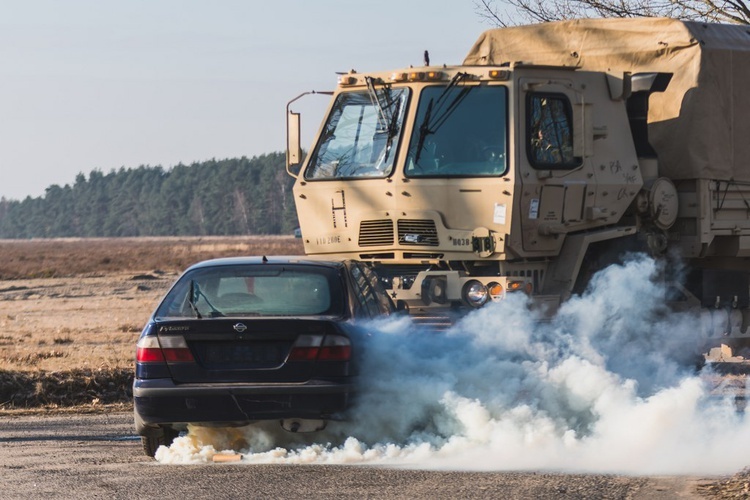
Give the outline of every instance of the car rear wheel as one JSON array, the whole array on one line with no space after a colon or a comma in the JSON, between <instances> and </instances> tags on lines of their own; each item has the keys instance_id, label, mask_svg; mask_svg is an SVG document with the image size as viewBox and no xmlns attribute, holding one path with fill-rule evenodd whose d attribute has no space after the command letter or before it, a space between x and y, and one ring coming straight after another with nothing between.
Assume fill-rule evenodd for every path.
<instances>
[{"instance_id":1,"label":"car rear wheel","mask_svg":"<svg viewBox=\"0 0 750 500\"><path fill-rule=\"evenodd\" d=\"M160 430L147 436L141 436L142 446L145 454L151 457L154 457L159 446L170 446L179 433L171 428L160 428Z\"/></svg>"}]
</instances>

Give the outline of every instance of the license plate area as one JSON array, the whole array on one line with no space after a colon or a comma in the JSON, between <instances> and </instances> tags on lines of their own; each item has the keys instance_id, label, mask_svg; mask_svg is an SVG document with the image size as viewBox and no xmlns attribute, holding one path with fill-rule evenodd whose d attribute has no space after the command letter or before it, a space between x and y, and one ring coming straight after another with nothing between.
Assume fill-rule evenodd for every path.
<instances>
[{"instance_id":1,"label":"license plate area","mask_svg":"<svg viewBox=\"0 0 750 500\"><path fill-rule=\"evenodd\" d=\"M265 341L256 341L250 342L232 341L220 342L199 343L193 347L203 368L224 370L241 369L267 369L276 368L283 364L291 347L291 342Z\"/></svg>"}]
</instances>

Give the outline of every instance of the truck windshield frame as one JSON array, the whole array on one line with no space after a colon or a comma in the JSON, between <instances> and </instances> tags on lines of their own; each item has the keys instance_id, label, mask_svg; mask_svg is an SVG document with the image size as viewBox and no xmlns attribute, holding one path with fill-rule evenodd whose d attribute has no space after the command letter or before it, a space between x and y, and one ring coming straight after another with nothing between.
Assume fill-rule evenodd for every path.
<instances>
[{"instance_id":1,"label":"truck windshield frame","mask_svg":"<svg viewBox=\"0 0 750 500\"><path fill-rule=\"evenodd\" d=\"M504 175L508 169L508 88L503 85L456 85L450 88L443 86L429 86L424 88L420 94L415 123L409 145L404 174L409 177L495 177Z\"/></svg>"},{"instance_id":2,"label":"truck windshield frame","mask_svg":"<svg viewBox=\"0 0 750 500\"><path fill-rule=\"evenodd\" d=\"M305 180L320 180L374 178L384 178L392 173L401 139L405 114L411 92L407 87L392 88L389 84L364 90L349 91L340 93L335 100L320 137L308 163L304 176Z\"/></svg>"}]
</instances>

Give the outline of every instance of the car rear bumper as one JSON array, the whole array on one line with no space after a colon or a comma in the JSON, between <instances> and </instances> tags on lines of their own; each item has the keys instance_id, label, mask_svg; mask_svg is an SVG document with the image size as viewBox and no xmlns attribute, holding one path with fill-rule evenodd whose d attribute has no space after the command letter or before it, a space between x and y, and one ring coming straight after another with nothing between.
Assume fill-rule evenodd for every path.
<instances>
[{"instance_id":1,"label":"car rear bumper","mask_svg":"<svg viewBox=\"0 0 750 500\"><path fill-rule=\"evenodd\" d=\"M287 418L334 420L349 407L354 388L351 382L337 382L313 380L300 384L267 384L259 385L237 384L189 384L175 385L171 379L136 379L133 386L134 408L138 418L143 426L166 424L243 425L257 421ZM136 430L142 434L142 429Z\"/></svg>"}]
</instances>

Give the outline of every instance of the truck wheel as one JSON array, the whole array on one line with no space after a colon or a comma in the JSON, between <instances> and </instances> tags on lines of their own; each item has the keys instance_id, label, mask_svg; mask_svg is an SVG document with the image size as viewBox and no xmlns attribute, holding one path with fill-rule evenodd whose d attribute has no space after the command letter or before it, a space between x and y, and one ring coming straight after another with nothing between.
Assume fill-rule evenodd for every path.
<instances>
[{"instance_id":1,"label":"truck wheel","mask_svg":"<svg viewBox=\"0 0 750 500\"><path fill-rule=\"evenodd\" d=\"M156 432L148 436L141 436L142 446L144 451L147 456L154 457L158 448L162 445L166 446L170 446L175 438L178 436L178 432L170 428L161 428L159 432Z\"/></svg>"},{"instance_id":2,"label":"truck wheel","mask_svg":"<svg viewBox=\"0 0 750 500\"><path fill-rule=\"evenodd\" d=\"M696 373L700 372L706 365L706 360L705 355L701 353L702 354L696 354L694 357L693 362L693 366L695 370Z\"/></svg>"}]
</instances>

